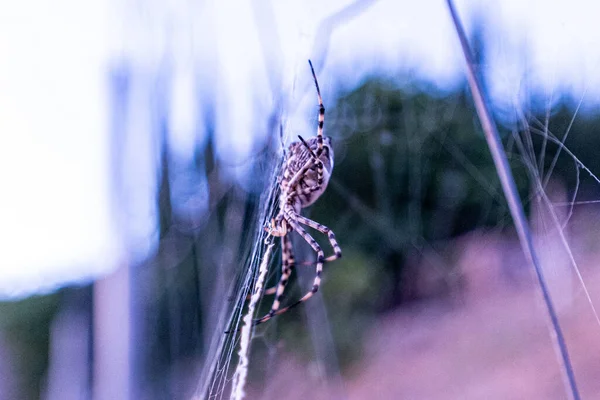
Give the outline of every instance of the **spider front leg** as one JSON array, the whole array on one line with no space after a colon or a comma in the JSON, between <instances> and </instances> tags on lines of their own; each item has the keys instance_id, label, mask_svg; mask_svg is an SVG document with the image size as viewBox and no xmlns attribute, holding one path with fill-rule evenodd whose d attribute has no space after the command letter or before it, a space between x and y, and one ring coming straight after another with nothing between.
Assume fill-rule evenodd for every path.
<instances>
[{"instance_id":1,"label":"spider front leg","mask_svg":"<svg viewBox=\"0 0 600 400\"><path fill-rule=\"evenodd\" d=\"M317 93L319 106L318 128L317 131L317 142L318 146L316 155L320 156L323 150L323 132L325 111L318 83L314 69L311 61L309 59L309 63L311 70Z\"/></svg>"},{"instance_id":2,"label":"spider front leg","mask_svg":"<svg viewBox=\"0 0 600 400\"><path fill-rule=\"evenodd\" d=\"M324 122L325 110L322 99L318 83L314 69L311 61L309 59L309 63L311 70L317 93L319 106L318 126L317 133L317 149L316 156L320 157L323 151L323 134ZM317 167L318 182L321 184L323 179L323 164L321 163Z\"/></svg>"},{"instance_id":3,"label":"spider front leg","mask_svg":"<svg viewBox=\"0 0 600 400\"><path fill-rule=\"evenodd\" d=\"M313 164L317 166L317 184L307 193L302 192L305 194L311 193L310 192L318 190L320 186L323 182L324 171L323 162L319 158L312 150L308 144L303 138L302 136L298 135L298 137L307 149L313 160ZM307 167L305 171L312 167L312 165L308 165L308 161L305 165ZM317 152L320 155L319 149ZM321 148L322 146L322 139L321 141Z\"/></svg>"},{"instance_id":4,"label":"spider front leg","mask_svg":"<svg viewBox=\"0 0 600 400\"><path fill-rule=\"evenodd\" d=\"M304 177L305 173L316 164L317 168L317 181L319 186L323 183L324 169L323 163L320 158L324 147L323 134L325 110L315 72L311 62L309 59L309 63L313 77L318 97L319 110L317 134L317 146L316 153L312 151L312 150L305 140L300 135L299 137L301 141L307 149L311 155L311 159L308 160L301 169L297 171L293 177L287 182L283 182L284 189L294 187L302 177Z\"/></svg>"}]
</instances>

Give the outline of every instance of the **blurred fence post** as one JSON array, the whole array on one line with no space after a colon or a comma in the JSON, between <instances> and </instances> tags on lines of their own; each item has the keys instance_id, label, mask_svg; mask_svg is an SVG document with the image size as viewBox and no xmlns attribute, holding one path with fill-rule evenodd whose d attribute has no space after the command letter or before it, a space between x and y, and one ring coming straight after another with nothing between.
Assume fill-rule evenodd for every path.
<instances>
[{"instance_id":1,"label":"blurred fence post","mask_svg":"<svg viewBox=\"0 0 600 400\"><path fill-rule=\"evenodd\" d=\"M129 284L130 274L128 266L124 264L112 274L96 281L94 285L93 296L93 319L94 323L93 336L93 400L125 400L130 398L131 388L130 376L131 372L130 364L130 353L131 321Z\"/></svg>"}]
</instances>

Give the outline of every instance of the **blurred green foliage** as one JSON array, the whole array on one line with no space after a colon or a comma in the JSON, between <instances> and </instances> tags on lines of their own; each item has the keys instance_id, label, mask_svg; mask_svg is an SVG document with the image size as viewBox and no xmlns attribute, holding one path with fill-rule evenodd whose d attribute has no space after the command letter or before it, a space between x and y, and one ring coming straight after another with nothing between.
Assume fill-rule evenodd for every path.
<instances>
[{"instance_id":1,"label":"blurred green foliage","mask_svg":"<svg viewBox=\"0 0 600 400\"><path fill-rule=\"evenodd\" d=\"M14 386L18 387L23 399L36 399L42 397L43 389L43 377L48 365L49 357L49 337L51 323L58 310L59 294L52 294L43 296L35 296L15 302L0 302L0 333L4 344L9 344L8 353L10 360L10 369L13 376L3 378L5 379L15 378Z\"/></svg>"}]
</instances>

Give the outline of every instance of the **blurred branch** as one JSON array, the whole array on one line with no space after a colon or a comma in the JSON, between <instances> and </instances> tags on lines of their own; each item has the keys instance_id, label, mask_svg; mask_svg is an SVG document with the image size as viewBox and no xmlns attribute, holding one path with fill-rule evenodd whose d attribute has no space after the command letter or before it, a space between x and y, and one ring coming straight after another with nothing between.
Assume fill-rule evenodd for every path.
<instances>
[{"instance_id":1,"label":"blurred branch","mask_svg":"<svg viewBox=\"0 0 600 400\"><path fill-rule=\"evenodd\" d=\"M390 221L389 217L375 211L365 204L359 197L355 195L336 180L331 180L330 184L347 202L351 209L355 210L363 219L363 221L380 233L381 237L389 247L399 252L405 251L405 244L409 242L411 236L404 234L400 234Z\"/></svg>"},{"instance_id":2,"label":"blurred branch","mask_svg":"<svg viewBox=\"0 0 600 400\"><path fill-rule=\"evenodd\" d=\"M283 55L282 46L279 40L279 34L275 31L276 21L271 4L270 0L255 0L252 8L254 12L255 24L257 31L269 82L271 91L275 99L280 96L283 65L282 61Z\"/></svg>"},{"instance_id":3,"label":"blurred branch","mask_svg":"<svg viewBox=\"0 0 600 400\"><path fill-rule=\"evenodd\" d=\"M339 359L337 352L336 344L332 330L332 324L328 314L326 305L323 298L323 291L318 291L311 300L305 303L303 311L306 317L306 327L309 332L316 360L316 372L315 374L328 389L329 395L337 399L341 400L349 398L346 392L345 382L341 373ZM310 287L314 278L315 270L310 268L297 268L296 271L298 279L302 287ZM308 259L315 254L307 244L296 235L295 246L304 259Z\"/></svg>"},{"instance_id":4,"label":"blurred branch","mask_svg":"<svg viewBox=\"0 0 600 400\"><path fill-rule=\"evenodd\" d=\"M317 30L313 47L315 50L313 60L315 68L317 71L321 69L326 59L329 46L330 37L333 31L340 25L344 23L347 23L352 19L358 16L375 3L378 0L357 0L344 8L323 20Z\"/></svg>"},{"instance_id":5,"label":"blurred branch","mask_svg":"<svg viewBox=\"0 0 600 400\"><path fill-rule=\"evenodd\" d=\"M280 140L280 146L285 155L285 145L283 137L283 123L285 110L287 109L287 97L283 93L283 72L283 52L278 32L273 32L276 26L274 13L271 4L270 0L256 0L253 7L256 27L261 45L264 61L270 88L274 103L274 107L269 114L267 125L267 133L272 135L279 124Z\"/></svg>"},{"instance_id":6,"label":"blurred branch","mask_svg":"<svg viewBox=\"0 0 600 400\"><path fill-rule=\"evenodd\" d=\"M522 248L528 260L534 268L553 329L555 342L561 356L565 381L570 389L571 398L575 400L581 399L579 393L565 340L559 322L543 273L541 266L534 247L532 238L517 191L514 178L508 164L507 158L501 143L498 132L490 112L481 81L475 69L475 65L469 44L460 19L456 11L452 0L446 0L460 42L467 66L467 77L477 112L483 128L488 145L512 215Z\"/></svg>"}]
</instances>

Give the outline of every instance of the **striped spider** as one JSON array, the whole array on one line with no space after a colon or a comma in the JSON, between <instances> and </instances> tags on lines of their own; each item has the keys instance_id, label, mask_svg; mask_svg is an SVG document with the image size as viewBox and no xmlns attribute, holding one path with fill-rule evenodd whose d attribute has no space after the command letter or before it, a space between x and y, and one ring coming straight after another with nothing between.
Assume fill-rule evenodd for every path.
<instances>
[{"instance_id":1,"label":"striped spider","mask_svg":"<svg viewBox=\"0 0 600 400\"><path fill-rule=\"evenodd\" d=\"M268 314L254 321L255 325L265 322L277 315L279 315L304 302L314 295L319 289L324 262L332 261L341 257L342 253L333 233L329 228L301 215L301 209L312 205L324 192L328 184L334 164L333 159L333 151L330 137L323 137L324 116L325 112L316 76L311 61L308 60L316 88L319 105L319 111L317 135L307 141L298 136L301 141L292 143L289 147L285 166L279 183L281 191L278 214L265 229L269 234L275 237L281 237L282 247L282 271L280 280L274 291L274 299L271 309ZM282 308L280 306L288 280L295 265L292 242L288 234L295 230L312 248L317 255L316 264L316 273L311 290L294 303ZM335 254L326 258L322 249L315 239L304 229L302 225L312 228L327 236Z\"/></svg>"}]
</instances>

